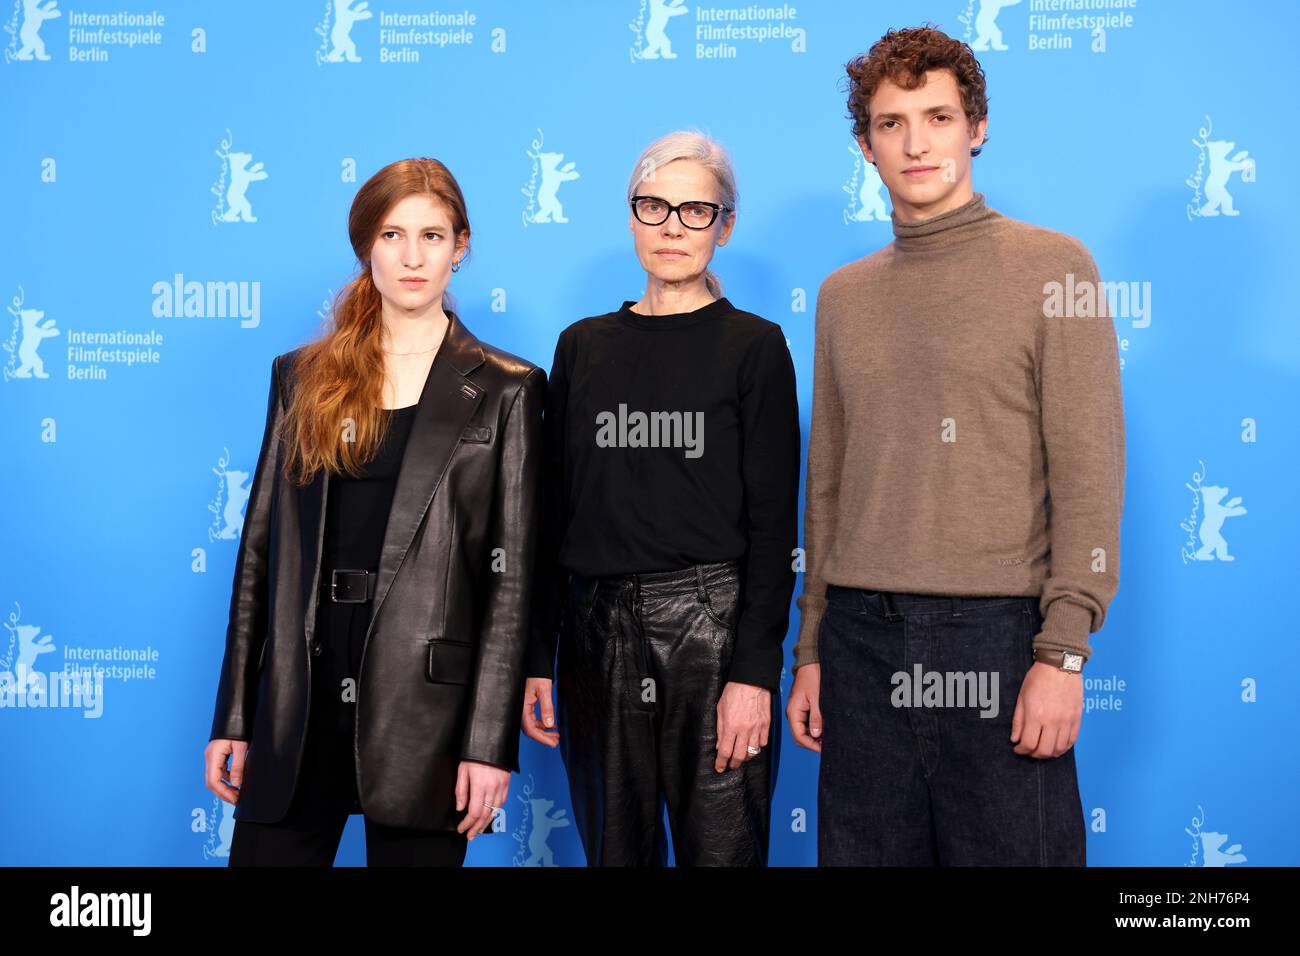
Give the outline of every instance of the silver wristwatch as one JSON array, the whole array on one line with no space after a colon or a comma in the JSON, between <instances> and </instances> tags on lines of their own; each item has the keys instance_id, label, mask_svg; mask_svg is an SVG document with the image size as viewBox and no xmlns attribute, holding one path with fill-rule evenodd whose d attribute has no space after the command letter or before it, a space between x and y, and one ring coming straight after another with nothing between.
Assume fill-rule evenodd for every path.
<instances>
[{"instance_id":1,"label":"silver wristwatch","mask_svg":"<svg viewBox=\"0 0 1300 956\"><path fill-rule=\"evenodd\" d=\"M1049 664L1065 671L1073 673L1081 673L1085 660L1083 655L1066 651L1034 648L1034 661Z\"/></svg>"}]
</instances>

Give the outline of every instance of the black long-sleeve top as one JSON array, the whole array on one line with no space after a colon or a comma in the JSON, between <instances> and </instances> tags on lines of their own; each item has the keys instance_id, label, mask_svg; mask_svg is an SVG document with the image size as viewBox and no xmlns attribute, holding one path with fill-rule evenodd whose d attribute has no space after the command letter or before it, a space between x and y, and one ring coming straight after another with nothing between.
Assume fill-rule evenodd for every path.
<instances>
[{"instance_id":1,"label":"black long-sleeve top","mask_svg":"<svg viewBox=\"0 0 1300 956\"><path fill-rule=\"evenodd\" d=\"M738 560L742 584L735 649L726 679L778 690L794 580L800 458L800 432L793 364L780 325L735 308L724 296L693 312L653 316L639 315L626 301L618 311L577 321L560 334L549 379L544 420L545 450L540 489L541 517L528 676L552 678L560 620L570 572L587 577L675 570L698 564Z\"/></svg>"}]
</instances>

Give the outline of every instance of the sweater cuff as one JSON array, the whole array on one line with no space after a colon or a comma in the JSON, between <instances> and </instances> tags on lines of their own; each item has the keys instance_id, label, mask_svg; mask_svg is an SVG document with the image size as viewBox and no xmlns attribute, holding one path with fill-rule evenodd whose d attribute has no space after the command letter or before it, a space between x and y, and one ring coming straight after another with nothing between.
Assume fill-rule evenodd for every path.
<instances>
[{"instance_id":1,"label":"sweater cuff","mask_svg":"<svg viewBox=\"0 0 1300 956\"><path fill-rule=\"evenodd\" d=\"M780 652L779 648L775 655L763 654L745 655L734 657L730 664L725 678L726 682L733 682L762 687L779 695L781 666Z\"/></svg>"},{"instance_id":2,"label":"sweater cuff","mask_svg":"<svg viewBox=\"0 0 1300 956\"><path fill-rule=\"evenodd\" d=\"M826 607L826 598L805 593L798 598L796 602L801 611L800 626L796 644L793 651L794 659L793 670L797 672L798 668L805 664L818 662L817 639L821 621Z\"/></svg>"},{"instance_id":3,"label":"sweater cuff","mask_svg":"<svg viewBox=\"0 0 1300 956\"><path fill-rule=\"evenodd\" d=\"M537 626L531 631L529 640L526 646L524 663L525 671L525 678L537 678L554 679L554 668L558 639L558 635L548 634L544 628Z\"/></svg>"},{"instance_id":4,"label":"sweater cuff","mask_svg":"<svg viewBox=\"0 0 1300 956\"><path fill-rule=\"evenodd\" d=\"M1093 614L1086 607L1065 599L1058 599L1050 605L1045 616L1042 631L1034 637L1033 648L1068 652L1082 655L1086 662L1092 651L1087 637L1092 632Z\"/></svg>"}]
</instances>

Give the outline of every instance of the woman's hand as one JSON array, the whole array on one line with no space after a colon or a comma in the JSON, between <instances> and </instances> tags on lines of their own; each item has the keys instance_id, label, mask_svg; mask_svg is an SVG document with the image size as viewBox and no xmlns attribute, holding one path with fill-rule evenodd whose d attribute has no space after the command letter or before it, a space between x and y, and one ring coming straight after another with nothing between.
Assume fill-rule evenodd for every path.
<instances>
[{"instance_id":1,"label":"woman's hand","mask_svg":"<svg viewBox=\"0 0 1300 956\"><path fill-rule=\"evenodd\" d=\"M247 741L217 738L210 741L205 751L205 783L207 788L228 803L237 804L239 797L239 789L243 782L243 772L247 750L249 745ZM229 784L225 783L227 759L230 757Z\"/></svg>"},{"instance_id":2,"label":"woman's hand","mask_svg":"<svg viewBox=\"0 0 1300 956\"><path fill-rule=\"evenodd\" d=\"M728 768L734 769L759 754L749 752L747 748L751 747L760 749L768 744L771 701L771 691L765 688L741 683L727 682L717 706L717 756L714 770L721 772Z\"/></svg>"},{"instance_id":3,"label":"woman's hand","mask_svg":"<svg viewBox=\"0 0 1300 956\"><path fill-rule=\"evenodd\" d=\"M553 748L558 746L559 734L555 727L551 680L544 678L528 678L526 682L521 723L521 728L526 736L533 740ZM540 708L540 723L538 719L534 704Z\"/></svg>"},{"instance_id":4,"label":"woman's hand","mask_svg":"<svg viewBox=\"0 0 1300 956\"><path fill-rule=\"evenodd\" d=\"M510 771L476 761L464 760L459 763L455 793L457 810L467 810L466 816L457 827L458 832L466 833L467 839L471 841L491 824L495 808L503 808L508 793L510 777Z\"/></svg>"}]
</instances>

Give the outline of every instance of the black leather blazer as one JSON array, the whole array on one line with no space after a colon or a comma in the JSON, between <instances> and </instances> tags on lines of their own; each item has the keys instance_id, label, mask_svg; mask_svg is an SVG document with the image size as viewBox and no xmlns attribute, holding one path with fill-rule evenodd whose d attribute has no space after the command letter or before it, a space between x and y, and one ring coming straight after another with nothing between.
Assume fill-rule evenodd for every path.
<instances>
[{"instance_id":1,"label":"black leather blazer","mask_svg":"<svg viewBox=\"0 0 1300 956\"><path fill-rule=\"evenodd\" d=\"M450 310L450 322L420 397L394 491L358 681L354 741L361 808L370 819L389 826L454 830L464 813L455 813L454 787L459 760L475 760L518 772L519 727L536 521L534 511L546 377L543 369L479 341ZM311 656L330 476L320 472L307 486L293 486L280 474L284 448L278 433L289 399L296 349L274 359L265 433L248 501L235 567L228 629L210 737L250 741L235 819L274 823L284 816L292 798L303 753L310 704Z\"/></svg>"}]
</instances>

